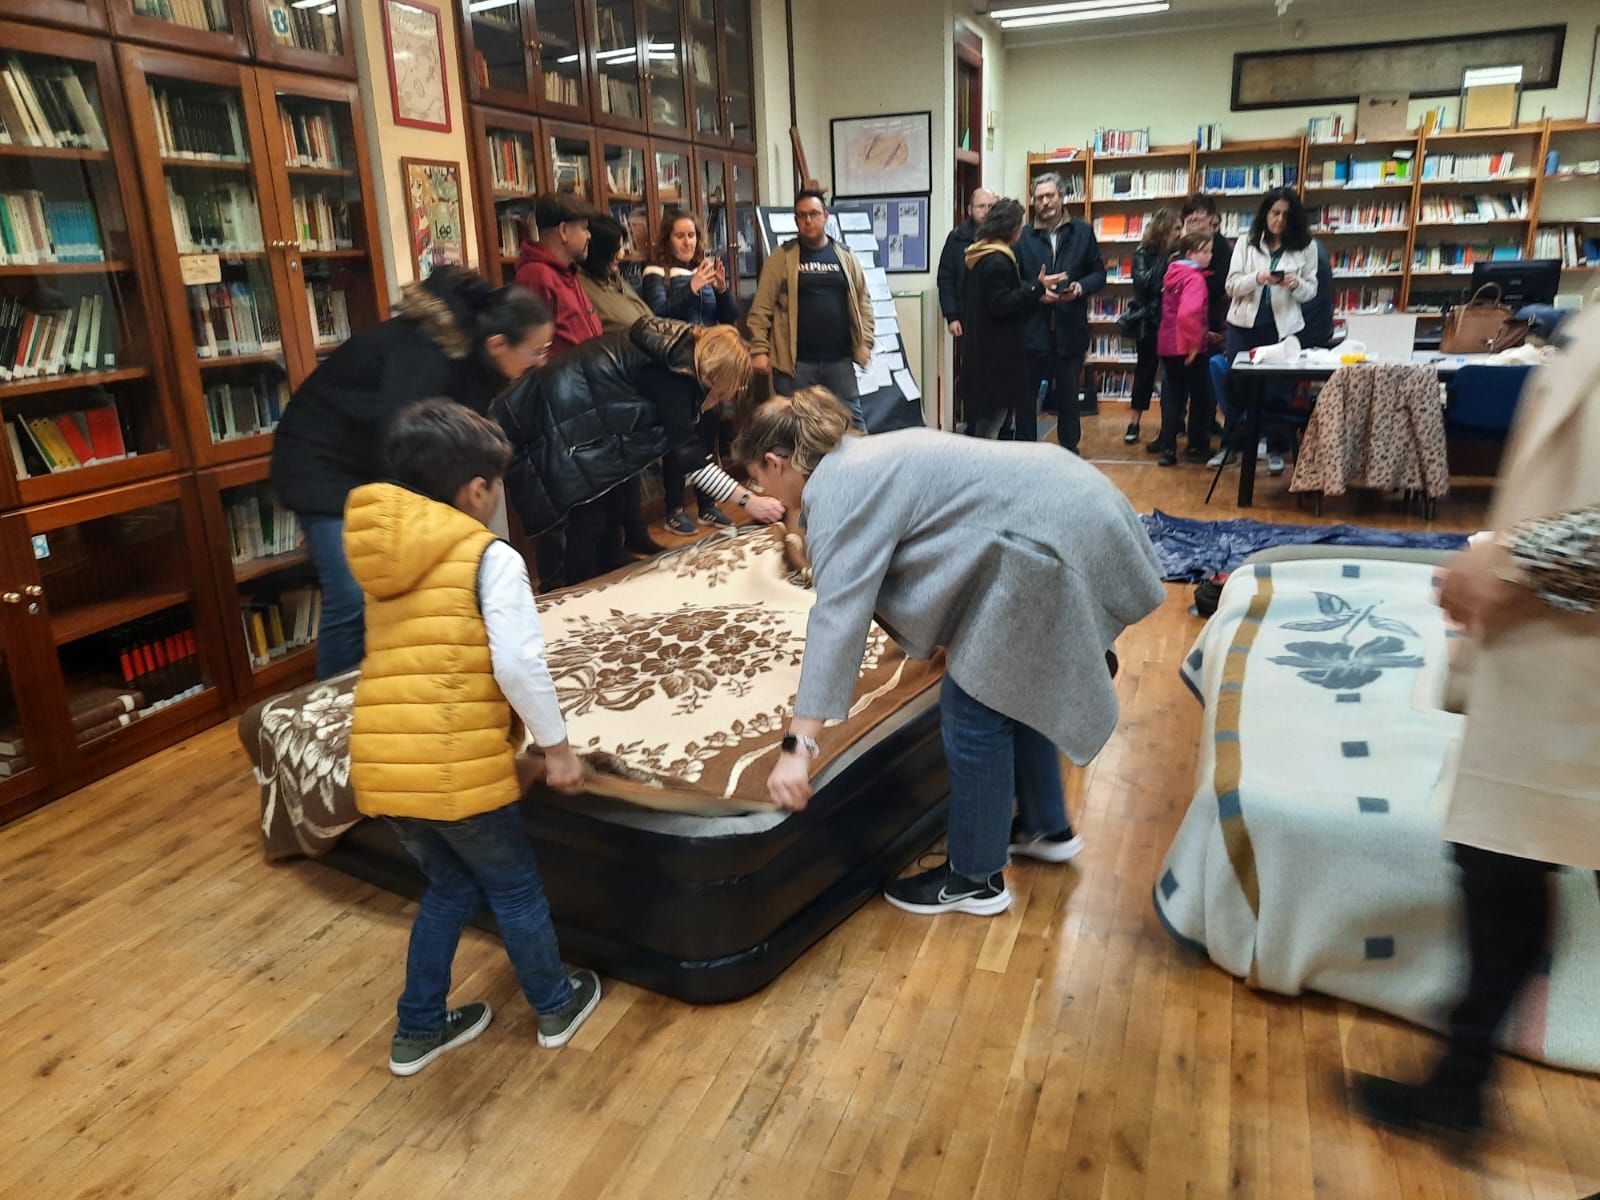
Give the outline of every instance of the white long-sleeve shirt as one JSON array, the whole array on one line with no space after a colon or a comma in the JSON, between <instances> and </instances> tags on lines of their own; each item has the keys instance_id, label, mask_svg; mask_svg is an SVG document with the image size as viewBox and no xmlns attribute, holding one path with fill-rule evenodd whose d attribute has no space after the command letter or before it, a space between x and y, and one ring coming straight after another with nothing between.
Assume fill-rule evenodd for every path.
<instances>
[{"instance_id":1,"label":"white long-sleeve shirt","mask_svg":"<svg viewBox=\"0 0 1600 1200\"><path fill-rule=\"evenodd\" d=\"M546 749L567 740L566 729L555 686L546 661L546 650L531 583L524 560L509 544L497 540L485 550L480 567L478 586L480 608L486 625L494 677L510 704L528 728L536 745Z\"/></svg>"}]
</instances>

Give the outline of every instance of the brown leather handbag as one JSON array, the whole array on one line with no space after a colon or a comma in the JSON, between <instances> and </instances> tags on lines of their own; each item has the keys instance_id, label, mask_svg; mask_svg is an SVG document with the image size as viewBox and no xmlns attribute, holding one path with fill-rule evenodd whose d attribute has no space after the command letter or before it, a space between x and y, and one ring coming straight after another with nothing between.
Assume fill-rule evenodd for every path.
<instances>
[{"instance_id":1,"label":"brown leather handbag","mask_svg":"<svg viewBox=\"0 0 1600 1200\"><path fill-rule=\"evenodd\" d=\"M1474 294L1467 304L1452 307L1446 315L1440 346L1443 354L1476 354L1489 352L1504 324L1512 318L1513 310L1502 302L1499 284L1487 283ZM1493 298L1483 298L1492 290Z\"/></svg>"}]
</instances>

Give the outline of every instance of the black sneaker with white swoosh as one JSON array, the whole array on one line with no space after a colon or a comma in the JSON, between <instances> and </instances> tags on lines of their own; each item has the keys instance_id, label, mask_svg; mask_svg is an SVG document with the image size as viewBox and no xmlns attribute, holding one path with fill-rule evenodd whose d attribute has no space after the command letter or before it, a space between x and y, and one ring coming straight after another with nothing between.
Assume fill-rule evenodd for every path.
<instances>
[{"instance_id":1,"label":"black sneaker with white swoosh","mask_svg":"<svg viewBox=\"0 0 1600 1200\"><path fill-rule=\"evenodd\" d=\"M885 888L885 897L891 904L906 911L922 915L957 912L986 916L997 915L1010 907L1011 897L1002 873L997 872L985 880L975 880L955 873L947 861L931 869L890 883Z\"/></svg>"}]
</instances>

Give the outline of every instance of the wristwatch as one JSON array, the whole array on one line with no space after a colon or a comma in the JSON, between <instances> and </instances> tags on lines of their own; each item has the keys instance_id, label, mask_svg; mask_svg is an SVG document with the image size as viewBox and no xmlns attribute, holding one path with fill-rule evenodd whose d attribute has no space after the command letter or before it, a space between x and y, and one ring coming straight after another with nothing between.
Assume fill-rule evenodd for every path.
<instances>
[{"instance_id":1,"label":"wristwatch","mask_svg":"<svg viewBox=\"0 0 1600 1200\"><path fill-rule=\"evenodd\" d=\"M807 757L814 760L820 756L820 747L816 739L806 735L798 735L791 733L783 738L781 745L782 752L792 754L803 750Z\"/></svg>"},{"instance_id":2,"label":"wristwatch","mask_svg":"<svg viewBox=\"0 0 1600 1200\"><path fill-rule=\"evenodd\" d=\"M742 508L746 508L750 499L754 496L754 492L748 488L743 496L737 501L738 506Z\"/></svg>"}]
</instances>

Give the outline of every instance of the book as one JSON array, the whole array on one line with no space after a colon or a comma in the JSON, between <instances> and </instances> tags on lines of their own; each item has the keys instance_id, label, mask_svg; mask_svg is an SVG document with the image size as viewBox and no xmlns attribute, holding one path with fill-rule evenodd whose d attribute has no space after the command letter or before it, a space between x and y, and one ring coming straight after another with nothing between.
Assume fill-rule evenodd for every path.
<instances>
[{"instance_id":1,"label":"book","mask_svg":"<svg viewBox=\"0 0 1600 1200\"><path fill-rule=\"evenodd\" d=\"M145 700L142 692L109 685L97 685L80 690L69 697L68 707L73 729L77 732L102 724L118 716L136 712L144 706Z\"/></svg>"},{"instance_id":2,"label":"book","mask_svg":"<svg viewBox=\"0 0 1600 1200\"><path fill-rule=\"evenodd\" d=\"M0 756L0 778L9 778L14 777L31 768L32 764L28 757L22 753L16 755Z\"/></svg>"},{"instance_id":3,"label":"book","mask_svg":"<svg viewBox=\"0 0 1600 1200\"><path fill-rule=\"evenodd\" d=\"M27 751L20 731L15 726L4 730L0 730L0 755L13 757L21 755Z\"/></svg>"},{"instance_id":4,"label":"book","mask_svg":"<svg viewBox=\"0 0 1600 1200\"><path fill-rule=\"evenodd\" d=\"M83 415L94 456L97 461L112 461L125 458L127 454L120 422L120 414L115 401L111 400L105 404L84 410Z\"/></svg>"}]
</instances>

